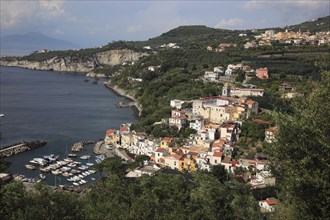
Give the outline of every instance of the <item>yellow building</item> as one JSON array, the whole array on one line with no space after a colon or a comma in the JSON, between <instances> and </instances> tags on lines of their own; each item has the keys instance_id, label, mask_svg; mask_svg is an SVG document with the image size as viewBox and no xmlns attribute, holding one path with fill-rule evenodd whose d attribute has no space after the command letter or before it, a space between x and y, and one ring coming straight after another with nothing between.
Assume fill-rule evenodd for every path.
<instances>
[{"instance_id":1,"label":"yellow building","mask_svg":"<svg viewBox=\"0 0 330 220\"><path fill-rule=\"evenodd\" d=\"M108 145L118 144L120 140L120 137L119 132L114 129L110 129L106 131L106 135L104 141L105 139L105 143Z\"/></svg>"},{"instance_id":2,"label":"yellow building","mask_svg":"<svg viewBox=\"0 0 330 220\"><path fill-rule=\"evenodd\" d=\"M185 155L184 156L180 161L179 171L183 172L184 171L189 171L187 172L196 171L198 167L197 166L195 158L197 155L198 154L189 153Z\"/></svg>"},{"instance_id":3,"label":"yellow building","mask_svg":"<svg viewBox=\"0 0 330 220\"><path fill-rule=\"evenodd\" d=\"M170 146L169 145L173 142L173 138L168 137L164 137L161 141L161 143L160 147L164 149L168 149Z\"/></svg>"}]
</instances>

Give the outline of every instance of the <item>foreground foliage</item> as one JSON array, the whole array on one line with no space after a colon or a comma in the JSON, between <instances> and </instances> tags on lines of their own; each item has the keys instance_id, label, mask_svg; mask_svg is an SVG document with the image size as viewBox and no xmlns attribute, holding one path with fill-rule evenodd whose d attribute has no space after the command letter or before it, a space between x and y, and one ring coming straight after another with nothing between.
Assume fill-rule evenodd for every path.
<instances>
[{"instance_id":1,"label":"foreground foliage","mask_svg":"<svg viewBox=\"0 0 330 220\"><path fill-rule=\"evenodd\" d=\"M282 202L279 206L275 217L278 219L330 219L330 184L329 180L330 172L330 113L330 71L323 73L321 82L317 85L312 93L303 101L295 103L293 113L289 115L279 115L277 122L279 129L276 143L268 148L268 153L273 165L272 170L276 177L281 189L280 198Z\"/></svg>"}]
</instances>

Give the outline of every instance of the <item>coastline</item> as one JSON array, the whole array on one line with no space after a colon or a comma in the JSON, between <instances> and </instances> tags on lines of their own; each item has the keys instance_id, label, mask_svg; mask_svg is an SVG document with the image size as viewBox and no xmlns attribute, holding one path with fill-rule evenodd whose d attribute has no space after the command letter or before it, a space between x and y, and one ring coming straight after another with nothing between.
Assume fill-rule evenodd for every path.
<instances>
[{"instance_id":1,"label":"coastline","mask_svg":"<svg viewBox=\"0 0 330 220\"><path fill-rule=\"evenodd\" d=\"M138 102L134 97L129 94L124 90L115 85L110 85L112 84L108 82L108 83L105 82L104 84L106 88L107 88L112 91L112 92L118 96L123 97L129 101L134 103L135 104L131 107L136 115L139 116L140 116L141 112L142 112L142 108L140 107Z\"/></svg>"}]
</instances>

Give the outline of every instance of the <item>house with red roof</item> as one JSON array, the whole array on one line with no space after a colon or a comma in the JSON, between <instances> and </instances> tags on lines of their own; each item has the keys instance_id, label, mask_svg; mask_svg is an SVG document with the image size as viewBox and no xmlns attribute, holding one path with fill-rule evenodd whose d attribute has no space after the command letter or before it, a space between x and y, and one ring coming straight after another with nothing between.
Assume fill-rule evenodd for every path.
<instances>
[{"instance_id":1,"label":"house with red roof","mask_svg":"<svg viewBox=\"0 0 330 220\"><path fill-rule=\"evenodd\" d=\"M256 75L258 78L263 80L268 78L268 76L269 78L268 71L267 67L263 68L256 69Z\"/></svg>"},{"instance_id":2,"label":"house with red roof","mask_svg":"<svg viewBox=\"0 0 330 220\"><path fill-rule=\"evenodd\" d=\"M165 149L161 148L157 148L157 150L155 152L155 163L164 165L165 163L164 157L168 155L168 151Z\"/></svg>"},{"instance_id":3,"label":"house with red roof","mask_svg":"<svg viewBox=\"0 0 330 220\"><path fill-rule=\"evenodd\" d=\"M222 160L223 153L221 152L214 152L213 155L210 156L210 160L209 161L211 165L217 165L221 164Z\"/></svg>"},{"instance_id":4,"label":"house with red roof","mask_svg":"<svg viewBox=\"0 0 330 220\"><path fill-rule=\"evenodd\" d=\"M111 145L118 144L120 141L120 136L119 131L118 131L114 129L109 129L106 131L106 135L104 140L106 145Z\"/></svg>"},{"instance_id":5,"label":"house with red roof","mask_svg":"<svg viewBox=\"0 0 330 220\"><path fill-rule=\"evenodd\" d=\"M261 209L262 214L263 213L268 212L274 212L275 210L276 205L277 203L277 199L273 198L266 198L268 199L259 201L259 205Z\"/></svg>"}]
</instances>

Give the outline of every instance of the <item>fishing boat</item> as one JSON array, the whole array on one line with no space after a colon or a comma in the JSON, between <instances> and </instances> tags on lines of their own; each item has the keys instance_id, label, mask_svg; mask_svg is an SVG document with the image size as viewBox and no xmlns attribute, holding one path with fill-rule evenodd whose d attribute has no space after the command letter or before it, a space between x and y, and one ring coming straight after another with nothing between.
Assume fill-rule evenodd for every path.
<instances>
[{"instance_id":1,"label":"fishing boat","mask_svg":"<svg viewBox=\"0 0 330 220\"><path fill-rule=\"evenodd\" d=\"M41 179L45 179L47 177L43 174L39 174L39 176Z\"/></svg>"},{"instance_id":2,"label":"fishing boat","mask_svg":"<svg viewBox=\"0 0 330 220\"><path fill-rule=\"evenodd\" d=\"M28 169L35 170L36 168L37 167L31 164L27 164L24 166Z\"/></svg>"}]
</instances>

